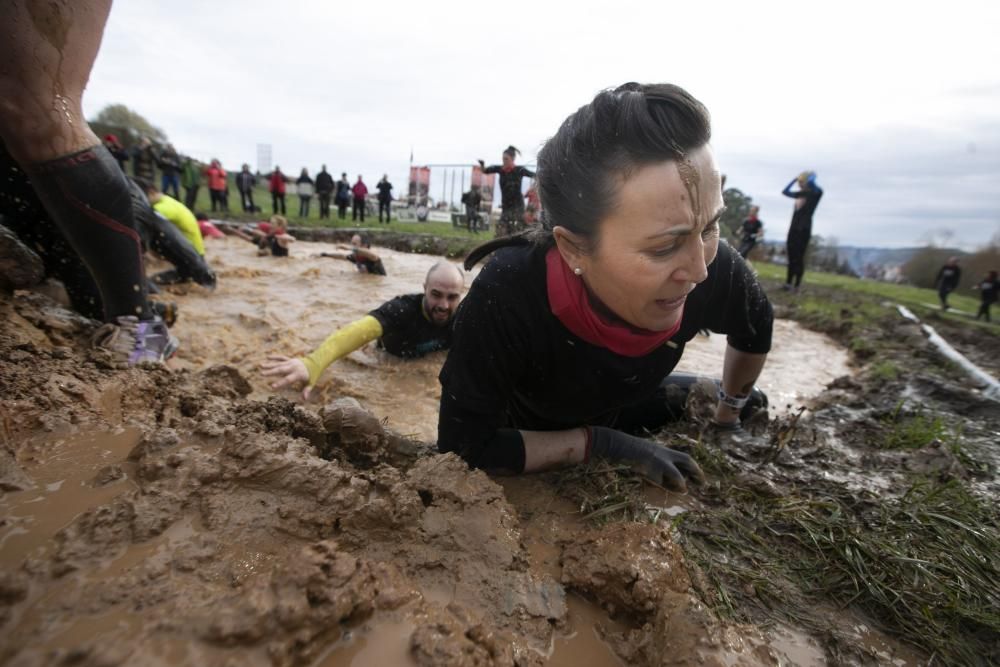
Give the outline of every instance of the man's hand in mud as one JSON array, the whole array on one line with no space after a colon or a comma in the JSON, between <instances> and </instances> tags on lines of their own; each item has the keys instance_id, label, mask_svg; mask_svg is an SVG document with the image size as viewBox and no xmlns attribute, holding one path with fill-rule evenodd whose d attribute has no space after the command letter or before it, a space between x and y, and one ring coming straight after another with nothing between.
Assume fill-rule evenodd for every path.
<instances>
[{"instance_id":1,"label":"man's hand in mud","mask_svg":"<svg viewBox=\"0 0 1000 667\"><path fill-rule=\"evenodd\" d=\"M260 365L264 376L281 376L278 380L270 385L272 389L278 389L294 384L309 383L309 372L301 359L277 355L273 355ZM307 384L302 391L302 398L308 401L312 388Z\"/></svg>"},{"instance_id":2,"label":"man's hand in mud","mask_svg":"<svg viewBox=\"0 0 1000 667\"><path fill-rule=\"evenodd\" d=\"M597 455L612 461L628 463L653 483L673 490L682 492L686 490L686 477L699 484L704 481L704 476L698 464L688 455L647 440L631 436L616 430L602 427L590 427L590 451L592 455Z\"/></svg>"}]
</instances>

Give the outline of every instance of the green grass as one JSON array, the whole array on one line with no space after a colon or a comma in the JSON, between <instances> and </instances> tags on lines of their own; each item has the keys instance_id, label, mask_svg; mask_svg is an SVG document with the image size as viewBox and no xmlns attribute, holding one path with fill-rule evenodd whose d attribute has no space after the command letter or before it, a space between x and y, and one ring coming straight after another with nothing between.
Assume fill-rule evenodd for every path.
<instances>
[{"instance_id":1,"label":"green grass","mask_svg":"<svg viewBox=\"0 0 1000 667\"><path fill-rule=\"evenodd\" d=\"M895 363L890 360L883 360L872 365L870 372L871 376L875 379L884 382L895 380L900 376L900 369Z\"/></svg>"},{"instance_id":2,"label":"green grass","mask_svg":"<svg viewBox=\"0 0 1000 667\"><path fill-rule=\"evenodd\" d=\"M939 302L936 290L870 280L864 280L844 275L807 271L801 296L808 295L809 288L813 286L827 288L866 297L874 301L883 300L901 304L906 306L920 317L932 312L949 319L978 323L958 313L940 311L937 305ZM763 262L755 262L754 267L762 279L783 282L787 271L785 266ZM975 296L969 296L952 293L948 300L952 307L966 313L974 314L979 309L979 299Z\"/></svg>"},{"instance_id":3,"label":"green grass","mask_svg":"<svg viewBox=\"0 0 1000 667\"><path fill-rule=\"evenodd\" d=\"M741 620L756 621L758 615L801 624L821 632L829 629L826 619L815 613L816 601L827 600L859 609L889 632L924 649L942 664L995 664L1000 658L1000 533L1000 514L994 504L982 501L958 483L937 484L917 482L899 499L858 498L848 490L819 498L795 495L778 498L748 499L722 510L686 513L678 525L686 540L685 552L701 566L716 610Z\"/></svg>"},{"instance_id":4,"label":"green grass","mask_svg":"<svg viewBox=\"0 0 1000 667\"><path fill-rule=\"evenodd\" d=\"M918 449L929 445L936 441L957 445L957 438L952 434L945 421L939 416L927 414L921 411L911 415L900 415L900 407L892 414L882 420L886 430L878 444L880 448L893 450L906 449Z\"/></svg>"}]
</instances>

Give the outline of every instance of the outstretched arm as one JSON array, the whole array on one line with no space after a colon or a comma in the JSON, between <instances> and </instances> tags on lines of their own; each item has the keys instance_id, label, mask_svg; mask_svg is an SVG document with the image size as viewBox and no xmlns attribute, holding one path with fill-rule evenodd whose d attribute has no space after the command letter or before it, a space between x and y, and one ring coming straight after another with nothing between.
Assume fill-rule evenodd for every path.
<instances>
[{"instance_id":1,"label":"outstretched arm","mask_svg":"<svg viewBox=\"0 0 1000 667\"><path fill-rule=\"evenodd\" d=\"M325 369L334 362L382 335L383 331L382 326L376 318L370 315L366 316L334 332L315 350L304 358L290 358L279 355L269 356L267 361L261 364L264 376L276 376L281 378L271 385L274 390L293 384L306 383L302 393L303 399L308 399L312 389Z\"/></svg>"}]
</instances>

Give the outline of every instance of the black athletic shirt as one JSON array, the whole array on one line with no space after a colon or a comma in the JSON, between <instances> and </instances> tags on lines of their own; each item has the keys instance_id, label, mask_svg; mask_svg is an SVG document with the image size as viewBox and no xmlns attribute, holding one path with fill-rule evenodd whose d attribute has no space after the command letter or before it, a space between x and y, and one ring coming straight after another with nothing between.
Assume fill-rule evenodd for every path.
<instances>
[{"instance_id":1,"label":"black athletic shirt","mask_svg":"<svg viewBox=\"0 0 1000 667\"><path fill-rule=\"evenodd\" d=\"M268 238L269 247L273 256L284 257L289 255L289 251L287 247L281 245L276 236L270 235Z\"/></svg>"},{"instance_id":2,"label":"black athletic shirt","mask_svg":"<svg viewBox=\"0 0 1000 667\"><path fill-rule=\"evenodd\" d=\"M364 257L360 257L353 250L346 258L354 264L360 270L364 269L367 273L378 275L387 275L381 259L374 260Z\"/></svg>"},{"instance_id":3,"label":"black athletic shirt","mask_svg":"<svg viewBox=\"0 0 1000 667\"><path fill-rule=\"evenodd\" d=\"M522 177L535 178L535 173L517 164L509 171L504 171L502 166L493 165L483 168L482 172L487 174L494 173L500 174L499 183L501 194L501 206L502 210L524 209L524 199L521 189Z\"/></svg>"},{"instance_id":4,"label":"black athletic shirt","mask_svg":"<svg viewBox=\"0 0 1000 667\"><path fill-rule=\"evenodd\" d=\"M794 182L785 187L783 194L794 199L806 199L802 206L794 210L788 234L789 241L803 240L807 243L811 235L812 218L824 191L816 185L793 192L790 188Z\"/></svg>"},{"instance_id":5,"label":"black athletic shirt","mask_svg":"<svg viewBox=\"0 0 1000 667\"><path fill-rule=\"evenodd\" d=\"M442 385L438 444L440 451L455 451L476 466L486 445L503 426L529 430L560 430L587 425L615 426L619 411L652 395L664 377L676 366L685 345L701 328L727 334L730 346L748 353L767 353L770 348L773 316L770 304L749 266L726 242L720 242L718 255L708 270L708 277L691 292L685 305L681 327L669 343L642 357L627 357L588 343L572 333L551 313L547 296L545 250L534 245L500 248L478 275L455 317L455 341L439 377Z\"/></svg>"},{"instance_id":6,"label":"black athletic shirt","mask_svg":"<svg viewBox=\"0 0 1000 667\"><path fill-rule=\"evenodd\" d=\"M936 282L941 289L955 290L959 284L961 276L961 271L959 267L946 265L941 268L937 277Z\"/></svg>"},{"instance_id":7,"label":"black athletic shirt","mask_svg":"<svg viewBox=\"0 0 1000 667\"><path fill-rule=\"evenodd\" d=\"M453 320L445 326L438 326L429 320L423 309L423 293L397 296L369 313L379 322L383 330L379 345L394 355L405 358L416 358L435 351L451 348L453 336Z\"/></svg>"},{"instance_id":8,"label":"black athletic shirt","mask_svg":"<svg viewBox=\"0 0 1000 667\"><path fill-rule=\"evenodd\" d=\"M762 228L762 221L759 219L746 218L742 224L742 238L744 241L749 240L759 233Z\"/></svg>"}]
</instances>

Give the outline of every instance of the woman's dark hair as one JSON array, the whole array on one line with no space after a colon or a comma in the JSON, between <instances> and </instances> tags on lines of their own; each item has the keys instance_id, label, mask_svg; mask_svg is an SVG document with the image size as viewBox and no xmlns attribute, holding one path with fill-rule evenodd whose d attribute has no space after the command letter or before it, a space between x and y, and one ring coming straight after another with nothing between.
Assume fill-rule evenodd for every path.
<instances>
[{"instance_id":1,"label":"woman's dark hair","mask_svg":"<svg viewBox=\"0 0 1000 667\"><path fill-rule=\"evenodd\" d=\"M503 152L503 153L511 156L512 158L518 155L520 155L520 151L515 147L513 145L509 145Z\"/></svg>"},{"instance_id":2,"label":"woman's dark hair","mask_svg":"<svg viewBox=\"0 0 1000 667\"><path fill-rule=\"evenodd\" d=\"M561 226L588 240L596 239L599 224L614 203L619 179L646 165L683 158L690 152L708 143L711 137L710 117L706 107L677 85L627 83L613 90L605 90L566 119L556 134L546 142L538 156L537 185L543 211L540 227L488 242L471 251L464 264L468 271L484 257L501 247L533 243L544 246L553 244L552 228Z\"/></svg>"}]
</instances>

